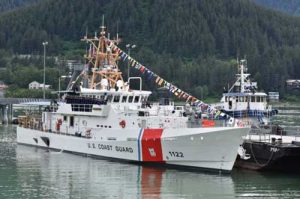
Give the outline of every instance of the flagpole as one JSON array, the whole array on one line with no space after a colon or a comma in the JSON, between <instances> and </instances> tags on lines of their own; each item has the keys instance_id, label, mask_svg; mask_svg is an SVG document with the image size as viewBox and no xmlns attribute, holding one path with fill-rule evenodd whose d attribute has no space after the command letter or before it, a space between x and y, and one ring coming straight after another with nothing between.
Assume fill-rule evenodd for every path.
<instances>
[{"instance_id":1,"label":"flagpole","mask_svg":"<svg viewBox=\"0 0 300 199\"><path fill-rule=\"evenodd\" d=\"M43 99L45 99L45 68L46 62L45 64L46 60L46 45L48 45L48 42L46 41L42 43L42 44L44 48L44 62L43 66L44 64L43 79Z\"/></svg>"}]
</instances>

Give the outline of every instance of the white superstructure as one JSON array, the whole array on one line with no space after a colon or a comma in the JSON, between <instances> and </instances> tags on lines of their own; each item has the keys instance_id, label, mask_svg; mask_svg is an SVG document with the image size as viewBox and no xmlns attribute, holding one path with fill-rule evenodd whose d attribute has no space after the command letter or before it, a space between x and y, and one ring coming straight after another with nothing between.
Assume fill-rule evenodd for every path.
<instances>
[{"instance_id":1,"label":"white superstructure","mask_svg":"<svg viewBox=\"0 0 300 199\"><path fill-rule=\"evenodd\" d=\"M268 98L267 94L263 92L256 92L257 86L257 82L253 82L249 79L250 75L251 74L247 73L246 60L239 60L238 63L240 73L237 76L237 80L227 92L223 94L221 101L221 109L226 113L233 117L240 118L253 118L252 122L256 123L267 124L269 123L269 117L277 113L277 110L272 109L272 107L267 103Z\"/></svg>"}]
</instances>

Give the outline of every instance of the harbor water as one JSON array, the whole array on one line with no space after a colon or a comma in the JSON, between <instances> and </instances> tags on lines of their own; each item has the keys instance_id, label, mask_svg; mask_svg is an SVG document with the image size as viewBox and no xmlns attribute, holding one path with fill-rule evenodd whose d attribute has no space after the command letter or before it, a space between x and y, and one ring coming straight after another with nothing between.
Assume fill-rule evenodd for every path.
<instances>
[{"instance_id":1,"label":"harbor water","mask_svg":"<svg viewBox=\"0 0 300 199\"><path fill-rule=\"evenodd\" d=\"M215 198L300 198L300 174L261 173L243 170L234 170L231 175L224 175L200 172L191 172L179 170L155 168L91 158L60 152L48 151L45 149L25 146L16 144L16 137L15 126L0 126L0 198L29 198L104 198Z\"/></svg>"},{"instance_id":2,"label":"harbor water","mask_svg":"<svg viewBox=\"0 0 300 199\"><path fill-rule=\"evenodd\" d=\"M272 118L272 122L279 125L289 132L300 132L300 116L299 118L300 112L300 106L298 105L288 104L284 103L282 104L273 106L279 111L277 115L276 115Z\"/></svg>"}]
</instances>

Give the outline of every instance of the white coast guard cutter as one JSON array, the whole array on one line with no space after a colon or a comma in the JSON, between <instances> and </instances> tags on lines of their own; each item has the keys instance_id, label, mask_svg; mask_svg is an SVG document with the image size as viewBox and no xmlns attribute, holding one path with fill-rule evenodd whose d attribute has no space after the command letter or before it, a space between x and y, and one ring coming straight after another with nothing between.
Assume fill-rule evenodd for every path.
<instances>
[{"instance_id":1,"label":"white coast guard cutter","mask_svg":"<svg viewBox=\"0 0 300 199\"><path fill-rule=\"evenodd\" d=\"M27 116L20 118L19 125L17 129L17 143L83 154L140 163L157 163L163 165L183 166L199 169L207 169L228 172L232 170L237 154L237 150L242 141L242 137L248 133L249 128L243 127L211 127L205 128L201 126L201 118L196 117L190 106L175 106L173 102L166 100L161 103L148 104L148 98L151 92L141 90L130 90L128 83L124 82L120 71L117 65L119 54L111 48L111 41L106 38L103 26L100 36L92 39L85 37L84 41L90 42L93 49L85 56L88 61L83 77L86 81L87 88L81 88L64 96L63 101L50 108L39 119Z\"/></svg>"}]
</instances>

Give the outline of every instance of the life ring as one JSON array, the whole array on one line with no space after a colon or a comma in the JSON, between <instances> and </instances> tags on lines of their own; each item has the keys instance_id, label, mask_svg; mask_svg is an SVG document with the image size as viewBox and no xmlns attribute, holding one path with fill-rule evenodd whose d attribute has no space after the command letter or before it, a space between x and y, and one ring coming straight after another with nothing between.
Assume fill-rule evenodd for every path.
<instances>
[{"instance_id":1,"label":"life ring","mask_svg":"<svg viewBox=\"0 0 300 199\"><path fill-rule=\"evenodd\" d=\"M56 130L59 131L60 131L60 127L62 123L62 120L60 119L58 119L56 123Z\"/></svg>"},{"instance_id":2,"label":"life ring","mask_svg":"<svg viewBox=\"0 0 300 199\"><path fill-rule=\"evenodd\" d=\"M242 121L238 121L237 124L238 127L244 127L244 123Z\"/></svg>"},{"instance_id":3,"label":"life ring","mask_svg":"<svg viewBox=\"0 0 300 199\"><path fill-rule=\"evenodd\" d=\"M119 125L123 128L127 127L126 126L126 124L125 120L123 120L119 122Z\"/></svg>"},{"instance_id":4,"label":"life ring","mask_svg":"<svg viewBox=\"0 0 300 199\"><path fill-rule=\"evenodd\" d=\"M85 135L87 136L85 137L90 137L91 135L91 130L93 129L88 128L90 129L86 129Z\"/></svg>"}]
</instances>

